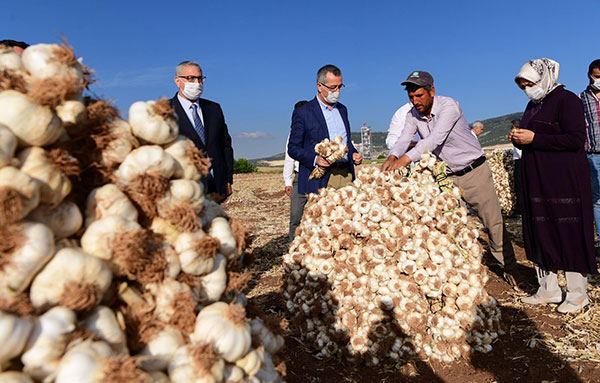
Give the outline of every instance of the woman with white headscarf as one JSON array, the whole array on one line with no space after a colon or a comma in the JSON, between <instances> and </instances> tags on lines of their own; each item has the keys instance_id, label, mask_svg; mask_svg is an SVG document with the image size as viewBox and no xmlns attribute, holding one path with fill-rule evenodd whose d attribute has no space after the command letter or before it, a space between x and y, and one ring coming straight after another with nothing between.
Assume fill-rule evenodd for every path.
<instances>
[{"instance_id":1,"label":"woman with white headscarf","mask_svg":"<svg viewBox=\"0 0 600 383\"><path fill-rule=\"evenodd\" d=\"M593 215L589 166L584 149L586 130L582 101L574 94L564 89L564 85L558 83L559 63L545 58L527 61L514 79L517 84L530 99L520 123L520 127L512 130L508 138L522 151L523 233L527 258L535 263L539 286L537 293L523 299L523 303L534 304L561 303L557 310L562 313L578 311L589 303L586 291L587 285L587 273L598 273L593 246ZM567 282L567 293L564 299L557 278L557 270L564 270Z\"/></svg>"}]
</instances>

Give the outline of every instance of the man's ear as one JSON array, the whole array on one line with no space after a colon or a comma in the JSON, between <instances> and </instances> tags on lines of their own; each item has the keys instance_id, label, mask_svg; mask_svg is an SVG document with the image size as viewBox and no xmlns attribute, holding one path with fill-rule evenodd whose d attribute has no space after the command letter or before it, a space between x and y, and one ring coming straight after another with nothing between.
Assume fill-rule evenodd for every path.
<instances>
[{"instance_id":1,"label":"man's ear","mask_svg":"<svg viewBox=\"0 0 600 383\"><path fill-rule=\"evenodd\" d=\"M435 96L435 87L432 86L431 89L430 94L431 96Z\"/></svg>"}]
</instances>

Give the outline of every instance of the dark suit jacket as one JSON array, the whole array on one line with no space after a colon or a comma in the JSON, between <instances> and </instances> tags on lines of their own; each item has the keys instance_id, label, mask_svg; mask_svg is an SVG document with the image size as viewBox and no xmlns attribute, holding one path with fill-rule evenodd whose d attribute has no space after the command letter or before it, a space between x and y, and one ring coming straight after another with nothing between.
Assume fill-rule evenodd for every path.
<instances>
[{"instance_id":1,"label":"dark suit jacket","mask_svg":"<svg viewBox=\"0 0 600 383\"><path fill-rule=\"evenodd\" d=\"M288 144L288 155L299 162L298 185L298 190L299 194L317 193L320 188L326 187L331 173L327 171L321 179L312 178L309 182L308 178L311 172L314 168L313 164L317 155L314 149L315 145L326 138L332 139L335 137L330 137L322 110L316 97L306 104L295 109L292 116L292 120L290 136ZM348 157L350 164L353 179L355 178L354 169L354 164L352 160L352 154L357 152L351 141L351 134L347 108L342 104L338 102L337 106L345 126L347 137Z\"/></svg>"},{"instance_id":2,"label":"dark suit jacket","mask_svg":"<svg viewBox=\"0 0 600 383\"><path fill-rule=\"evenodd\" d=\"M226 195L226 183L233 183L233 150L230 137L222 110L219 104L202 98L198 100L202 113L206 137L206 147L202 142L178 99L176 94L170 101L174 109L178 119L179 133L193 141L197 147L207 153L211 160L214 177L214 182L208 182L208 193L216 192L222 195Z\"/></svg>"}]
</instances>

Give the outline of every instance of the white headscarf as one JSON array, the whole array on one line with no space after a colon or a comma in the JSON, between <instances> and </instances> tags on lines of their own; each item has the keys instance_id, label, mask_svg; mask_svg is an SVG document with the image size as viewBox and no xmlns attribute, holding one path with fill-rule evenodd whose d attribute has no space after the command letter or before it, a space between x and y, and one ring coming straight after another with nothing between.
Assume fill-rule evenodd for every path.
<instances>
[{"instance_id":1,"label":"white headscarf","mask_svg":"<svg viewBox=\"0 0 600 383\"><path fill-rule=\"evenodd\" d=\"M560 66L559 63L551 59L545 58L530 60L523 65L515 78L515 82L520 78L530 81L541 87L544 91L544 95L542 99L544 98L552 91L556 88L564 85L557 82L559 74L559 70Z\"/></svg>"}]
</instances>

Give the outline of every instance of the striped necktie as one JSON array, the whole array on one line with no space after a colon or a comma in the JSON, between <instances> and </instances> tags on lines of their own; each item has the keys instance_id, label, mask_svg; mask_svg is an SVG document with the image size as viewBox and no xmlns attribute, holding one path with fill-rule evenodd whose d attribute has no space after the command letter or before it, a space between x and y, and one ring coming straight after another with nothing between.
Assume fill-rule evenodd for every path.
<instances>
[{"instance_id":1,"label":"striped necktie","mask_svg":"<svg viewBox=\"0 0 600 383\"><path fill-rule=\"evenodd\" d=\"M198 107L199 106L194 103L191 104L193 118L194 122L194 128L198 135L202 141L202 142L206 147L206 141L205 130L199 115L198 112Z\"/></svg>"}]
</instances>

